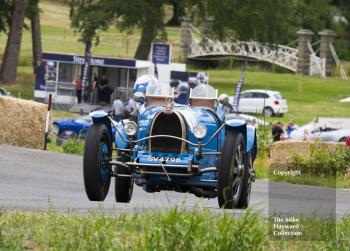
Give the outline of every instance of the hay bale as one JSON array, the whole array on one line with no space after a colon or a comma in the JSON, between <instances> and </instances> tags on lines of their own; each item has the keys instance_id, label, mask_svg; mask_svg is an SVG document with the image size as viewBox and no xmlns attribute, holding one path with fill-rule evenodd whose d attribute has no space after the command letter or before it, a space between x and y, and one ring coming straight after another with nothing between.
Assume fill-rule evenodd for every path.
<instances>
[{"instance_id":1,"label":"hay bale","mask_svg":"<svg viewBox=\"0 0 350 251\"><path fill-rule=\"evenodd\" d=\"M0 144L7 144L30 148L43 149L44 141L45 125L47 109L47 105L37 102L10 97L0 96Z\"/></svg>"},{"instance_id":2,"label":"hay bale","mask_svg":"<svg viewBox=\"0 0 350 251\"><path fill-rule=\"evenodd\" d=\"M270 168L277 170L287 170L292 160L293 156L298 155L306 159L310 157L310 152L311 146L315 144L316 142L310 141L280 141L272 144L270 152L270 163L269 161ZM325 147L331 150L341 143L331 142L317 142L320 147Z\"/></svg>"}]
</instances>

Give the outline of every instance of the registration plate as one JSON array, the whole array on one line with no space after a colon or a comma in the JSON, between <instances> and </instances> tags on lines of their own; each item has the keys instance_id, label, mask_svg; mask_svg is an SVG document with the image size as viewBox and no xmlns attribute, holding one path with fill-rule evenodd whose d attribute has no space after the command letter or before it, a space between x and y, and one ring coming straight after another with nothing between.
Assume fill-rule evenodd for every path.
<instances>
[{"instance_id":1,"label":"registration plate","mask_svg":"<svg viewBox=\"0 0 350 251\"><path fill-rule=\"evenodd\" d=\"M174 162L178 163L182 160L179 158L173 157L169 157L153 156L148 156L148 160L150 161L157 162L164 162L165 160L166 164L168 162Z\"/></svg>"}]
</instances>

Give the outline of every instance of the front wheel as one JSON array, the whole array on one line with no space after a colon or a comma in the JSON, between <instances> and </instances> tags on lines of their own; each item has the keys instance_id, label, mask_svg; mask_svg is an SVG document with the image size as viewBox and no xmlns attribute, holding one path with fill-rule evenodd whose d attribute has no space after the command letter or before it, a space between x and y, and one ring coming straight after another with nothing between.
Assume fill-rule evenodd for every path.
<instances>
[{"instance_id":1,"label":"front wheel","mask_svg":"<svg viewBox=\"0 0 350 251\"><path fill-rule=\"evenodd\" d=\"M242 197L242 193L243 195L247 194L248 185L249 171L248 165L246 165L245 147L245 143L244 138L242 134L234 131L228 131L222 149L221 157L219 165L218 174L218 203L221 208L226 208L230 209L235 208L245 208L246 206Z\"/></svg>"},{"instance_id":2,"label":"front wheel","mask_svg":"<svg viewBox=\"0 0 350 251\"><path fill-rule=\"evenodd\" d=\"M93 124L90 128L86 137L84 154L83 161L83 173L85 189L87 195L90 201L103 201L108 193L111 177L112 172L110 168L107 163L112 155L112 142L110 134L107 129L105 125L101 124Z\"/></svg>"}]
</instances>

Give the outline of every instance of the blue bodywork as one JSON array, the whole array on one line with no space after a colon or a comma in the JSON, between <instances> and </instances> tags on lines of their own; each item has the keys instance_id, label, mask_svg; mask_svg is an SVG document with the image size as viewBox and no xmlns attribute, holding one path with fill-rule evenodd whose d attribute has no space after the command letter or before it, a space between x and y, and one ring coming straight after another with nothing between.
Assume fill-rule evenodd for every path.
<instances>
[{"instance_id":1,"label":"blue bodywork","mask_svg":"<svg viewBox=\"0 0 350 251\"><path fill-rule=\"evenodd\" d=\"M105 124L110 132L116 147L120 151L130 151L130 160L126 165L130 164L130 171L134 178L136 184L144 187L146 191L156 191L148 188L154 187L158 187L158 190L170 189L180 191L185 191L184 187L193 186L197 186L202 188L213 189L217 189L217 169L220 157L221 149L224 143L225 137L227 131L236 131L242 133L245 140L246 150L245 154L250 154L255 159L257 151L256 134L255 127L246 124L245 120L239 119L231 119L225 122L225 116L219 107L214 109L202 107L192 107L188 105L180 105L176 104L171 107L171 112L178 114L185 121L186 127L186 140L194 144L186 143L186 151L179 153L156 151L149 151L149 138L152 126L157 115L166 112L167 107L163 105L158 105L140 109L137 119L138 130L137 135L133 138L129 138L125 133L123 129L124 125L127 120L121 121L115 125L119 132L113 132L111 126L110 120L105 112L95 112L92 116L94 123L101 123ZM198 141L193 133L193 127L197 124L203 124L207 129L207 134L201 141L201 150L198 145ZM165 174L164 169L169 173L173 174L170 182L168 176L163 174ZM174 174L188 174L192 174L187 176L177 176ZM216 168L216 170L205 170L209 168Z\"/></svg>"}]
</instances>

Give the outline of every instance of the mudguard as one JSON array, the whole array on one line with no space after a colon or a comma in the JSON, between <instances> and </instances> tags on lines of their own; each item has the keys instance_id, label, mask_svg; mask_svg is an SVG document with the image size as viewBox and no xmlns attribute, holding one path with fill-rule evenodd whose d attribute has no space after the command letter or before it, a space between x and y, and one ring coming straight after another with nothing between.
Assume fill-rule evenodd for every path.
<instances>
[{"instance_id":1,"label":"mudguard","mask_svg":"<svg viewBox=\"0 0 350 251\"><path fill-rule=\"evenodd\" d=\"M252 152L253 156L253 161L255 160L257 153L257 142L256 129L255 127L251 125L247 125L247 150Z\"/></svg>"},{"instance_id":2,"label":"mudguard","mask_svg":"<svg viewBox=\"0 0 350 251\"><path fill-rule=\"evenodd\" d=\"M110 132L111 139L113 139L113 136L111 122L109 118L108 117L108 113L104 111L96 111L89 113L89 115L92 119L93 120L93 124L104 124L108 130L109 134Z\"/></svg>"},{"instance_id":3,"label":"mudguard","mask_svg":"<svg viewBox=\"0 0 350 251\"><path fill-rule=\"evenodd\" d=\"M244 137L247 148L247 152L252 151L253 155L253 159L255 159L257 152L256 132L256 128L250 125L247 125L245 121L241 119L231 119L227 121L226 120L226 125L225 130L233 130L241 133Z\"/></svg>"}]
</instances>

